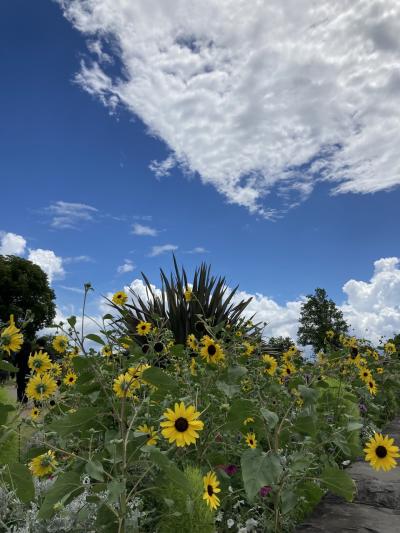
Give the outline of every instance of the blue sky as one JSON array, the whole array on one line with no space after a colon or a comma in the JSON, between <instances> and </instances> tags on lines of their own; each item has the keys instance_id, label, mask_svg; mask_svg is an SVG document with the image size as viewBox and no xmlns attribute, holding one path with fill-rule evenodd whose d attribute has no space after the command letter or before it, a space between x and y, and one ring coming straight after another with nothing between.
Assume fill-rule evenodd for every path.
<instances>
[{"instance_id":1,"label":"blue sky","mask_svg":"<svg viewBox=\"0 0 400 533\"><path fill-rule=\"evenodd\" d=\"M240 124L245 132L269 127L268 117L259 124L252 113L239 121L231 131L238 143L233 150L225 144L230 127L215 129L215 118L199 115L189 127L191 108L182 102L171 116L161 93L147 95L153 109L146 109L147 97L123 79L135 75L135 62L123 64L130 49L121 27L112 38L121 40L119 49L98 37L98 27L89 35L83 25L82 13L64 11L58 2L46 1L3 0L0 10L0 63L1 73L0 128L1 236L11 232L27 240L22 255L37 249L53 251L60 260L62 271L52 279L59 306L78 305L80 295L62 287L75 288L90 280L100 295L118 289L140 276L141 269L157 283L159 267L171 268L171 252L150 257L153 246L175 245L178 259L190 272L202 260L210 261L216 273L226 275L229 285L239 284L248 294L261 293L282 308L322 285L339 304L347 302L341 287L350 280L371 282L375 260L400 256L398 207L400 203L400 174L364 174L365 167L356 158L352 169L350 156L334 164L329 171L307 170L313 160L323 161L323 143L313 156L296 157L307 143L318 145L320 134L305 138L298 149L283 149L282 161L272 163L275 152L262 142L257 153L266 149L266 156L259 156L244 142L240 145ZM176 163L167 176L157 177L150 162L167 160L173 153ZM107 76L116 83L107 92L88 70L103 64ZM324 117L316 118L302 106L300 114L308 129L322 131ZM134 235L134 223L154 229L156 236ZM180 117L174 125L173 121L183 107L188 114L183 137ZM288 117L274 114L270 127L279 128ZM350 183L351 192L331 193L336 187ZM348 139L345 126L337 129L345 147ZM373 119L364 120L364 132L374 128ZM150 70L137 71L144 77L157 68L149 59ZM280 173L291 167L296 169L282 181ZM205 151L217 150L215 158L202 158ZM80 2L67 2L65 9L78 7ZM392 147L387 145L388 160L394 157ZM337 104L345 108L347 92ZM102 52L93 52L95 43L101 43ZM377 145L372 135L362 142ZM187 99L196 105L196 92ZM113 3L103 0L105 11ZM247 199L248 189L257 199ZM333 138L332 118L328 137ZM127 272L117 271L125 263ZM383 138L380 153L386 148ZM397 279L397 264L392 269ZM268 164L275 165L269 174ZM274 209L273 221L268 213ZM191 44L191 53L198 46ZM218 146L225 146L219 155Z\"/></svg>"}]
</instances>

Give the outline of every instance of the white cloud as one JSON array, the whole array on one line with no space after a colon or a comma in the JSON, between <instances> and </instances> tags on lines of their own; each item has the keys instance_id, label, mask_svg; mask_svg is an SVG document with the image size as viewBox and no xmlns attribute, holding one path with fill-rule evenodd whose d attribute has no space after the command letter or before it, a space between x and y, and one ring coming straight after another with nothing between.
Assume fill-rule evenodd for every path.
<instances>
[{"instance_id":1,"label":"white cloud","mask_svg":"<svg viewBox=\"0 0 400 533\"><path fill-rule=\"evenodd\" d=\"M153 246L149 255L149 257L153 257L158 256L164 253L176 251L178 248L178 246L170 244L165 244L167 245L163 245Z\"/></svg>"},{"instance_id":2,"label":"white cloud","mask_svg":"<svg viewBox=\"0 0 400 533\"><path fill-rule=\"evenodd\" d=\"M132 228L132 233L139 236L157 236L158 232L155 228L137 223L135 223Z\"/></svg>"},{"instance_id":3,"label":"white cloud","mask_svg":"<svg viewBox=\"0 0 400 533\"><path fill-rule=\"evenodd\" d=\"M89 256L85 255L79 255L81 256L77 256L67 257L63 258L63 260L64 264L79 263L83 262L84 263L91 262L95 261Z\"/></svg>"},{"instance_id":4,"label":"white cloud","mask_svg":"<svg viewBox=\"0 0 400 533\"><path fill-rule=\"evenodd\" d=\"M24 254L26 246L26 242L25 238L19 235L9 232L8 233L0 231L0 255L15 255L19 256Z\"/></svg>"},{"instance_id":5,"label":"white cloud","mask_svg":"<svg viewBox=\"0 0 400 533\"><path fill-rule=\"evenodd\" d=\"M196 247L192 249L185 252L183 253L192 254L199 254L208 253L208 249L207 251L204 247Z\"/></svg>"},{"instance_id":6,"label":"white cloud","mask_svg":"<svg viewBox=\"0 0 400 533\"><path fill-rule=\"evenodd\" d=\"M58 0L69 20L90 39L93 61L83 62L77 81L90 93L97 96L113 111L119 102L143 120L151 133L164 141L172 152L165 161L150 163L157 175L167 175L175 162L198 174L203 182L214 186L227 200L269 217L275 216L267 205L267 196L273 187L285 206L292 206L309 197L318 178L332 183L334 193L368 193L388 189L400 183L400 60L400 2L396 0L274 0L249 3L244 0L202 0L166 2L162 0ZM107 74L110 56L104 51L116 54L122 66L121 73Z\"/></svg>"},{"instance_id":7,"label":"white cloud","mask_svg":"<svg viewBox=\"0 0 400 533\"><path fill-rule=\"evenodd\" d=\"M122 274L131 272L135 269L135 265L133 264L132 260L128 259L126 259L122 265L118 266L117 271L118 274Z\"/></svg>"},{"instance_id":8,"label":"white cloud","mask_svg":"<svg viewBox=\"0 0 400 533\"><path fill-rule=\"evenodd\" d=\"M58 287L64 290L75 293L80 294L84 294L84 292L85 292L83 288L67 286L63 285L59 285Z\"/></svg>"},{"instance_id":9,"label":"white cloud","mask_svg":"<svg viewBox=\"0 0 400 533\"><path fill-rule=\"evenodd\" d=\"M61 257L56 256L56 254L51 250L36 249L34 250L29 250L28 259L35 264L41 267L42 269L47 275L50 283L55 279L62 279L65 275L65 271L63 267L63 262Z\"/></svg>"},{"instance_id":10,"label":"white cloud","mask_svg":"<svg viewBox=\"0 0 400 533\"><path fill-rule=\"evenodd\" d=\"M98 211L97 209L87 204L66 202L62 201L57 201L46 208L46 211L51 214L52 219L51 222L51 226L58 229L79 229L82 222L93 221L95 215Z\"/></svg>"}]
</instances>

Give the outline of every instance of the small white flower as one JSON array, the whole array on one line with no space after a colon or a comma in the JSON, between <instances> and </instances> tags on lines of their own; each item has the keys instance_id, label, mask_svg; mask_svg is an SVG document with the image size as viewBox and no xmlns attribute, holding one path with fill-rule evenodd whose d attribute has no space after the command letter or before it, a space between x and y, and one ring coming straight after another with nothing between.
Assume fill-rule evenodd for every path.
<instances>
[{"instance_id":1,"label":"small white flower","mask_svg":"<svg viewBox=\"0 0 400 533\"><path fill-rule=\"evenodd\" d=\"M227 526L229 530L232 526L233 528L234 522L234 520L230 518L230 519L227 520Z\"/></svg>"},{"instance_id":2,"label":"small white flower","mask_svg":"<svg viewBox=\"0 0 400 533\"><path fill-rule=\"evenodd\" d=\"M347 466L349 465L351 461L349 460L344 460L343 462L342 460L342 464L343 466Z\"/></svg>"},{"instance_id":3,"label":"small white flower","mask_svg":"<svg viewBox=\"0 0 400 533\"><path fill-rule=\"evenodd\" d=\"M221 522L223 518L223 512L221 511L219 511L215 519L217 522Z\"/></svg>"},{"instance_id":4,"label":"small white flower","mask_svg":"<svg viewBox=\"0 0 400 533\"><path fill-rule=\"evenodd\" d=\"M245 524L246 526L246 530L249 532L253 531L256 526L257 526L258 522L252 518L251 518L247 520Z\"/></svg>"}]
</instances>

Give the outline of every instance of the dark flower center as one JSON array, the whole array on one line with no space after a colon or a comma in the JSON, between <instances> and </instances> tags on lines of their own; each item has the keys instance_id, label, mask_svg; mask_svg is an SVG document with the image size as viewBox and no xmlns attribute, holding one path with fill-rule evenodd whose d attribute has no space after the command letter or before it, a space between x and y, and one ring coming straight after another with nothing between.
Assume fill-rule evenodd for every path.
<instances>
[{"instance_id":1,"label":"dark flower center","mask_svg":"<svg viewBox=\"0 0 400 533\"><path fill-rule=\"evenodd\" d=\"M379 458L383 458L387 456L387 450L385 446L380 445L376 448L375 452L376 454Z\"/></svg>"},{"instance_id":2,"label":"dark flower center","mask_svg":"<svg viewBox=\"0 0 400 533\"><path fill-rule=\"evenodd\" d=\"M200 321L199 321L197 322L196 322L195 326L195 330L200 333L204 332L205 330L204 324Z\"/></svg>"},{"instance_id":3,"label":"dark flower center","mask_svg":"<svg viewBox=\"0 0 400 533\"><path fill-rule=\"evenodd\" d=\"M288 367L286 370L287 374L290 374L291 372L291 371Z\"/></svg>"},{"instance_id":4,"label":"dark flower center","mask_svg":"<svg viewBox=\"0 0 400 533\"><path fill-rule=\"evenodd\" d=\"M144 355L145 354L147 353L149 349L149 345L148 344L144 344L142 347L142 351Z\"/></svg>"},{"instance_id":5,"label":"dark flower center","mask_svg":"<svg viewBox=\"0 0 400 533\"><path fill-rule=\"evenodd\" d=\"M55 401L54 400L50 400L49 404L51 407L55 406Z\"/></svg>"},{"instance_id":6,"label":"dark flower center","mask_svg":"<svg viewBox=\"0 0 400 533\"><path fill-rule=\"evenodd\" d=\"M352 358L355 358L358 354L358 349L354 347L352 348L351 349L351 354Z\"/></svg>"},{"instance_id":7,"label":"dark flower center","mask_svg":"<svg viewBox=\"0 0 400 533\"><path fill-rule=\"evenodd\" d=\"M253 444L253 439L250 439L249 442L252 446Z\"/></svg>"},{"instance_id":8,"label":"dark flower center","mask_svg":"<svg viewBox=\"0 0 400 533\"><path fill-rule=\"evenodd\" d=\"M163 343L162 342L159 342L155 343L154 347L154 351L157 353L159 353L163 351L164 347Z\"/></svg>"},{"instance_id":9,"label":"dark flower center","mask_svg":"<svg viewBox=\"0 0 400 533\"><path fill-rule=\"evenodd\" d=\"M369 382L369 387L372 388L373 388L373 383L371 382Z\"/></svg>"},{"instance_id":10,"label":"dark flower center","mask_svg":"<svg viewBox=\"0 0 400 533\"><path fill-rule=\"evenodd\" d=\"M74 380L73 376L72 378L71 376L69 379L69 382L73 382Z\"/></svg>"},{"instance_id":11,"label":"dark flower center","mask_svg":"<svg viewBox=\"0 0 400 533\"><path fill-rule=\"evenodd\" d=\"M213 487L210 485L208 485L207 488L207 492L209 496L212 496L213 494Z\"/></svg>"},{"instance_id":12,"label":"dark flower center","mask_svg":"<svg viewBox=\"0 0 400 533\"><path fill-rule=\"evenodd\" d=\"M180 417L175 421L175 429L179 432L184 432L188 429L189 425L189 424L186 418Z\"/></svg>"},{"instance_id":13,"label":"dark flower center","mask_svg":"<svg viewBox=\"0 0 400 533\"><path fill-rule=\"evenodd\" d=\"M217 350L216 349L215 345L211 344L212 345L209 345L207 350L209 355L211 356L215 355Z\"/></svg>"}]
</instances>

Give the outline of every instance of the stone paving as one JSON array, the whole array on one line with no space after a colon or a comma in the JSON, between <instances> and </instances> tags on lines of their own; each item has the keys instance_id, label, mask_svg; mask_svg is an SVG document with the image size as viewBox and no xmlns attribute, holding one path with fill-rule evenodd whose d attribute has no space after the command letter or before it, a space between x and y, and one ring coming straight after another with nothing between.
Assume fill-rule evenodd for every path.
<instances>
[{"instance_id":1,"label":"stone paving","mask_svg":"<svg viewBox=\"0 0 400 533\"><path fill-rule=\"evenodd\" d=\"M310 518L296 529L296 533L314 532L335 533L357 532L364 533L400 533L400 466L389 472L376 471L363 461L357 461L347 471L356 482L357 490L354 502L348 503L342 499L328 494L314 511ZM387 426L384 433L394 437L396 444L400 444L400 416Z\"/></svg>"}]
</instances>

